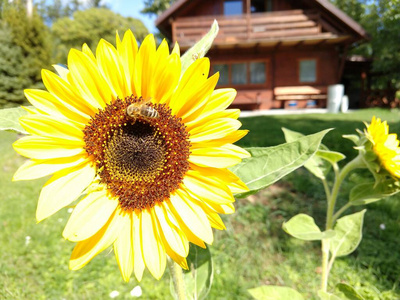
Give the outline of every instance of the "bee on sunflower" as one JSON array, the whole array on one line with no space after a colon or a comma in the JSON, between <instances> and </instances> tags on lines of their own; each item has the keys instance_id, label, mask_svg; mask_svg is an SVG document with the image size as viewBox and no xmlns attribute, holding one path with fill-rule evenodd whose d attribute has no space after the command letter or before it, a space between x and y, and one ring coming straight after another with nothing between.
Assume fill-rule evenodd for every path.
<instances>
[{"instance_id":1,"label":"bee on sunflower","mask_svg":"<svg viewBox=\"0 0 400 300\"><path fill-rule=\"evenodd\" d=\"M236 91L232 89L215 89L219 76L218 72L209 78L210 63L207 58L199 58L181 75L181 61L177 44L170 54L168 45L164 40L157 49L153 35L146 36L140 47L131 31L127 31L121 41L117 33L116 47L104 40L99 41L95 56L87 45L83 45L82 51L72 49L68 56L68 70L57 67L59 75L47 70L41 71L46 90L26 90L25 95L34 108L27 108L29 114L20 118L20 123L30 135L20 139L13 144L14 150L30 159L17 170L13 180L29 180L53 174L42 189L38 201L36 216L38 223L66 206L76 205L62 234L66 239L77 243L72 253L69 266L74 270L82 268L96 255L112 245L124 280L128 282L133 272L139 281L146 267L157 280L162 277L168 256L186 270L189 242L202 247L213 242L212 228L226 229L219 215L234 213L233 194L247 191L245 184L228 169L250 155L247 151L233 144L247 134L247 130L240 130L239 109L227 109L235 97ZM127 108L144 106L147 113L136 113L134 119Z\"/></svg>"}]
</instances>

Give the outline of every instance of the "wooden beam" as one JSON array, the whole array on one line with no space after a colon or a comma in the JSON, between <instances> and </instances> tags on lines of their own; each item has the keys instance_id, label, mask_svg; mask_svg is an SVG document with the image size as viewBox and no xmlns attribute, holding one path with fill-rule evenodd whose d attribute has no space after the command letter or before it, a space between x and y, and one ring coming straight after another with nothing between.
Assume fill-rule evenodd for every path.
<instances>
[{"instance_id":1,"label":"wooden beam","mask_svg":"<svg viewBox=\"0 0 400 300\"><path fill-rule=\"evenodd\" d=\"M339 82L343 74L344 67L348 51L349 45L345 45L340 58L338 71L338 75L337 82Z\"/></svg>"}]
</instances>

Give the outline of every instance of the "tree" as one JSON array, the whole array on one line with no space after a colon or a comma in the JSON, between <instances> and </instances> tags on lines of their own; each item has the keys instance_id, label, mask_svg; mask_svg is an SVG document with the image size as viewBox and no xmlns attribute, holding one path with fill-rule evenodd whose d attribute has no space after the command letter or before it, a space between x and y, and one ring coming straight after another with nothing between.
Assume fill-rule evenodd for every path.
<instances>
[{"instance_id":1,"label":"tree","mask_svg":"<svg viewBox=\"0 0 400 300\"><path fill-rule=\"evenodd\" d=\"M21 4L11 4L13 5L8 5L3 9L2 18L4 22L8 25L12 33L10 36L13 43L18 46L21 47L24 59L27 63L26 75L34 82L41 82L41 69L50 66L51 54L51 44L50 31L43 21L35 9L31 18L27 17L25 6Z\"/></svg>"},{"instance_id":2,"label":"tree","mask_svg":"<svg viewBox=\"0 0 400 300\"><path fill-rule=\"evenodd\" d=\"M399 21L400 15L400 0L331 0L331 2L362 25L366 31L370 34L371 40L365 43L358 45L358 43L352 51L353 53L360 54L373 59L372 68L373 73L381 75L377 79L373 84L378 88L385 88L389 85L400 89L400 25Z\"/></svg>"},{"instance_id":3,"label":"tree","mask_svg":"<svg viewBox=\"0 0 400 300\"><path fill-rule=\"evenodd\" d=\"M44 87L41 81L41 69L50 66L51 49L51 41L49 29L44 24L42 19L35 9L30 17L28 18L24 1L9 3L3 0L1 8L1 18L0 23L1 33L0 42L1 46L0 53L1 63L0 72L0 106L11 106L20 104L24 102L23 89L28 88Z\"/></svg>"},{"instance_id":4,"label":"tree","mask_svg":"<svg viewBox=\"0 0 400 300\"><path fill-rule=\"evenodd\" d=\"M140 12L144 14L154 15L158 16L159 15L164 11L169 8L171 4L175 2L177 0L145 0L144 3L144 9Z\"/></svg>"},{"instance_id":5,"label":"tree","mask_svg":"<svg viewBox=\"0 0 400 300\"><path fill-rule=\"evenodd\" d=\"M26 102L24 95L23 89L28 87L33 83L30 79L24 76L24 67L25 69L23 51L21 47L13 43L10 39L12 32L4 22L0 22L0 107L8 107L20 105Z\"/></svg>"},{"instance_id":6,"label":"tree","mask_svg":"<svg viewBox=\"0 0 400 300\"><path fill-rule=\"evenodd\" d=\"M72 19L66 17L58 19L52 26L52 31L55 38L59 39L59 42L57 50L59 54L57 62L65 63L68 52L70 48L75 48L80 49L85 42L94 50L98 42L101 38L111 42L115 41L116 30L121 34L128 29L132 30L138 40L143 40L148 33L147 29L141 21L137 19L129 17L124 17L105 8L92 8L87 10L74 12Z\"/></svg>"}]
</instances>

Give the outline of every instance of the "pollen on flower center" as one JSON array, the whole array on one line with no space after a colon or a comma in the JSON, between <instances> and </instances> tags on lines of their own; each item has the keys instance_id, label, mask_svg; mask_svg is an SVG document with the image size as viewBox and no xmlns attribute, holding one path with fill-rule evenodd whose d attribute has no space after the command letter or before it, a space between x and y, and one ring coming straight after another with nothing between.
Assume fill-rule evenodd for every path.
<instances>
[{"instance_id":1,"label":"pollen on flower center","mask_svg":"<svg viewBox=\"0 0 400 300\"><path fill-rule=\"evenodd\" d=\"M132 125L128 124L117 131L110 140L105 148L105 162L106 168L116 179L128 181L132 182L139 181L151 182L164 168L166 148L164 140L154 128L141 122L136 122Z\"/></svg>"},{"instance_id":2,"label":"pollen on flower center","mask_svg":"<svg viewBox=\"0 0 400 300\"><path fill-rule=\"evenodd\" d=\"M171 114L170 109L164 105L148 104L158 112L157 117L150 118L139 114L133 118L126 113L127 107L133 103L141 103L144 99L132 96L124 99L118 99L108 105L94 116L84 130L85 149L96 165L101 182L106 184L111 195L118 198L120 204L125 210L142 209L152 207L157 203L169 198L171 192L177 189L189 167L188 161L190 144L188 134L181 120Z\"/></svg>"}]
</instances>

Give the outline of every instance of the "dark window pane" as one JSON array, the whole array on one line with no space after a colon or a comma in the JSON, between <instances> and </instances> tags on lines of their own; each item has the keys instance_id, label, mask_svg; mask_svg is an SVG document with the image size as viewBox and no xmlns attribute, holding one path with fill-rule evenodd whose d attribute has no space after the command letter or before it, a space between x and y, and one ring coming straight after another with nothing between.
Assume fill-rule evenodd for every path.
<instances>
[{"instance_id":1,"label":"dark window pane","mask_svg":"<svg viewBox=\"0 0 400 300\"><path fill-rule=\"evenodd\" d=\"M316 60L301 60L300 63L299 68L300 68L299 72L300 76L299 81L302 82L316 82Z\"/></svg>"},{"instance_id":2,"label":"dark window pane","mask_svg":"<svg viewBox=\"0 0 400 300\"><path fill-rule=\"evenodd\" d=\"M247 66L245 63L241 63L239 64L232 64L232 84L246 84L247 82Z\"/></svg>"},{"instance_id":3,"label":"dark window pane","mask_svg":"<svg viewBox=\"0 0 400 300\"><path fill-rule=\"evenodd\" d=\"M243 14L243 5L242 0L230 0L228 1L224 1L224 15L238 15Z\"/></svg>"},{"instance_id":4,"label":"dark window pane","mask_svg":"<svg viewBox=\"0 0 400 300\"><path fill-rule=\"evenodd\" d=\"M213 66L214 73L219 72L220 77L219 78L218 85L228 85L229 83L229 76L228 65L224 64L217 64Z\"/></svg>"},{"instance_id":5,"label":"dark window pane","mask_svg":"<svg viewBox=\"0 0 400 300\"><path fill-rule=\"evenodd\" d=\"M264 12L266 11L266 6L265 8L266 1L264 0L251 0L251 13Z\"/></svg>"},{"instance_id":6,"label":"dark window pane","mask_svg":"<svg viewBox=\"0 0 400 300\"><path fill-rule=\"evenodd\" d=\"M265 63L263 62L254 62L250 63L250 82L253 84L262 84L266 82Z\"/></svg>"}]
</instances>

